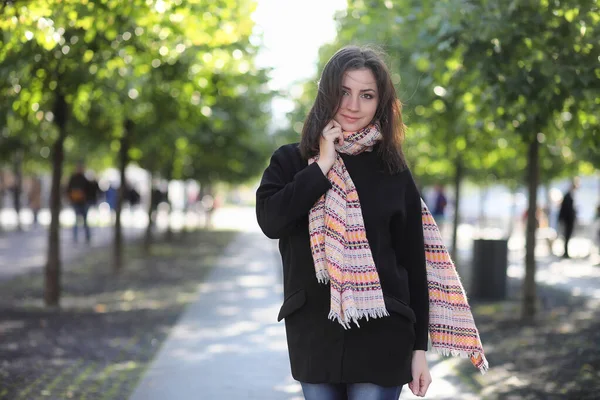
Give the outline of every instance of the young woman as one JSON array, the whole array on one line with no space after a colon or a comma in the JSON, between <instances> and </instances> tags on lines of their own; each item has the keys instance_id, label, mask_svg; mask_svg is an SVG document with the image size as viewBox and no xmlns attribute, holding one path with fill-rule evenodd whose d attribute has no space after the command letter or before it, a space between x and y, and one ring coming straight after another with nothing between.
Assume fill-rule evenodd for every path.
<instances>
[{"instance_id":1,"label":"young woman","mask_svg":"<svg viewBox=\"0 0 600 400\"><path fill-rule=\"evenodd\" d=\"M257 190L257 220L267 237L278 239L283 263L285 299L277 320L285 319L287 339L293 377L300 382L306 399L397 400L403 385L407 383L415 395L424 397L431 380L425 356L428 344L429 304L420 195L403 156L401 144L404 134L400 105L388 69L380 56L370 48L344 47L332 57L323 70L314 104L305 122L300 143L286 145L276 150Z\"/></svg>"}]
</instances>

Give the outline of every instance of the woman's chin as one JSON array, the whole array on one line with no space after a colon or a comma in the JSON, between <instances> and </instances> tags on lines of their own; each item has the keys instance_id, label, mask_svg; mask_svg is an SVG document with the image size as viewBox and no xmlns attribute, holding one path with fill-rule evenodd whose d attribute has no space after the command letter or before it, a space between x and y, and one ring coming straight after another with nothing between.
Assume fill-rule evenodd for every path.
<instances>
[{"instance_id":1,"label":"woman's chin","mask_svg":"<svg viewBox=\"0 0 600 400\"><path fill-rule=\"evenodd\" d=\"M356 132L362 129L368 125L361 121L357 121L352 123L348 123L347 121L337 121L341 126L343 131L346 132Z\"/></svg>"}]
</instances>

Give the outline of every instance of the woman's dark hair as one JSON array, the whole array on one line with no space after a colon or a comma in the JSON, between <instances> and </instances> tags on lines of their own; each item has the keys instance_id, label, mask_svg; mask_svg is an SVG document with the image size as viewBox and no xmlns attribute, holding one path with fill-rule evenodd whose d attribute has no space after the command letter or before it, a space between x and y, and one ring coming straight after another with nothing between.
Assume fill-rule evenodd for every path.
<instances>
[{"instance_id":1,"label":"woman's dark hair","mask_svg":"<svg viewBox=\"0 0 600 400\"><path fill-rule=\"evenodd\" d=\"M318 86L318 93L314 103L304 123L300 145L301 154L306 160L318 154L321 134L326 124L333 119L339 108L342 96L342 81L346 71L369 68L376 78L379 97L378 107L375 114L374 121L378 121L381 128L382 138L381 144L378 148L378 152L385 164L387 170L391 173L398 173L407 167L402 150L402 143L405 132L405 126L402 120L401 110L402 106L398 98L387 67L380 52L370 47L347 46L337 51L324 67Z\"/></svg>"}]
</instances>

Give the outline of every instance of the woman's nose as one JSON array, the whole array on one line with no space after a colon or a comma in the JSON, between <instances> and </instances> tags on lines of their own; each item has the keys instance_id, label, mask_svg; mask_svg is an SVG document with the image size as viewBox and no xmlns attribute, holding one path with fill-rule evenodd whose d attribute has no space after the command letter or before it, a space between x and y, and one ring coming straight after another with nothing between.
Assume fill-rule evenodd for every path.
<instances>
[{"instance_id":1,"label":"woman's nose","mask_svg":"<svg viewBox=\"0 0 600 400\"><path fill-rule=\"evenodd\" d=\"M351 111L359 111L359 98L354 96L348 96L346 102L346 108Z\"/></svg>"}]
</instances>

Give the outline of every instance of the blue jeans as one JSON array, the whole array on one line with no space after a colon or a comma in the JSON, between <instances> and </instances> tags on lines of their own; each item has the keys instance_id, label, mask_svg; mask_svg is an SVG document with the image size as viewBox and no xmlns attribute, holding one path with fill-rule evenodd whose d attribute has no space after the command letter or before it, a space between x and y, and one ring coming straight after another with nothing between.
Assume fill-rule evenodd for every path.
<instances>
[{"instance_id":1,"label":"blue jeans","mask_svg":"<svg viewBox=\"0 0 600 400\"><path fill-rule=\"evenodd\" d=\"M398 400L401 392L402 386L390 387L384 387L369 383L341 384L313 384L301 382L302 389L306 400Z\"/></svg>"},{"instance_id":2,"label":"blue jeans","mask_svg":"<svg viewBox=\"0 0 600 400\"><path fill-rule=\"evenodd\" d=\"M82 217L83 221L83 225L85 232L86 237L86 241L89 242L91 238L91 233L89 227L87 223L87 216L89 208L88 204L74 204L73 207L75 215L75 222L73 228L73 238L76 243L78 239L78 233L79 217Z\"/></svg>"}]
</instances>

